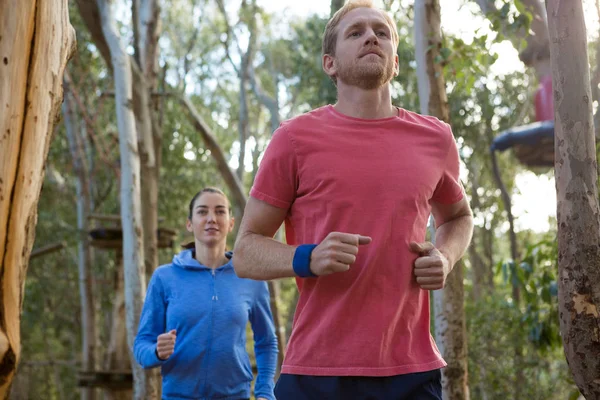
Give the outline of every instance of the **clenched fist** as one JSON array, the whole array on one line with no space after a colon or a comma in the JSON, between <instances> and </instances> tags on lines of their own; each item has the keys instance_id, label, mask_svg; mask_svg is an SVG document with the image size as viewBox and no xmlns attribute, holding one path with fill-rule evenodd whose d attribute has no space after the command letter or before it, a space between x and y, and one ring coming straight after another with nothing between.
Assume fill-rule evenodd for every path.
<instances>
[{"instance_id":1,"label":"clenched fist","mask_svg":"<svg viewBox=\"0 0 600 400\"><path fill-rule=\"evenodd\" d=\"M166 333L162 334L157 337L157 342L156 351L158 356L161 360L165 360L169 358L173 353L176 340L176 330L174 329Z\"/></svg>"},{"instance_id":2,"label":"clenched fist","mask_svg":"<svg viewBox=\"0 0 600 400\"><path fill-rule=\"evenodd\" d=\"M343 272L349 270L351 264L355 262L359 249L359 245L365 245L370 243L372 239L369 237L356 234L334 232L330 232L327 236L313 251L311 255L310 269L316 276L328 275L337 272Z\"/></svg>"},{"instance_id":3,"label":"clenched fist","mask_svg":"<svg viewBox=\"0 0 600 400\"><path fill-rule=\"evenodd\" d=\"M410 242L410 250L419 255L414 264L414 272L417 282L422 289L427 290L433 290L442 289L445 284L446 278L450 271L451 267L446 256L435 247L432 243L428 242L420 243Z\"/></svg>"}]
</instances>

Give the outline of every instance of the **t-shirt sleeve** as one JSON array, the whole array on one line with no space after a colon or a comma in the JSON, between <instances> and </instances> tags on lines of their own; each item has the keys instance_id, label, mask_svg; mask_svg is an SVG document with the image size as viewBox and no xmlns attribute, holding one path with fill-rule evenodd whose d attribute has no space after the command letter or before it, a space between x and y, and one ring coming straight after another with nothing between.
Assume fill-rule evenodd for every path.
<instances>
[{"instance_id":1,"label":"t-shirt sleeve","mask_svg":"<svg viewBox=\"0 0 600 400\"><path fill-rule=\"evenodd\" d=\"M275 207L289 209L296 196L296 191L298 186L297 165L297 159L294 147L290 137L289 132L285 126L280 126L274 133L272 138L266 149L258 169L257 174L249 195L255 198L263 201Z\"/></svg>"},{"instance_id":2,"label":"t-shirt sleeve","mask_svg":"<svg viewBox=\"0 0 600 400\"><path fill-rule=\"evenodd\" d=\"M453 204L461 200L464 196L464 190L459 178L460 168L460 160L457 146L450 128L448 124L447 126L449 133L449 147L444 169L432 197L432 201L444 204Z\"/></svg>"}]
</instances>

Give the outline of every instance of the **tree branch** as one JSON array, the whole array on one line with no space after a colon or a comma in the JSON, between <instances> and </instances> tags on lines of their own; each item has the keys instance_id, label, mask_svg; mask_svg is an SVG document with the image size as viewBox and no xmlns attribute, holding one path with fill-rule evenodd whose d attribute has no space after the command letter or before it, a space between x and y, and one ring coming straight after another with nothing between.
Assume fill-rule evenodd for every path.
<instances>
[{"instance_id":1,"label":"tree branch","mask_svg":"<svg viewBox=\"0 0 600 400\"><path fill-rule=\"evenodd\" d=\"M105 38L101 25L100 12L96 1L80 0L75 0L80 14L92 37L92 40L111 71L112 71L112 62L108 45Z\"/></svg>"},{"instance_id":2,"label":"tree branch","mask_svg":"<svg viewBox=\"0 0 600 400\"><path fill-rule=\"evenodd\" d=\"M227 59L229 60L237 75L240 76L240 71L236 64L234 63L230 53L230 47L232 35L236 40L235 41L237 45L239 54L243 54L239 46L239 42L236 37L230 24L229 23L227 13L224 5L223 0L216 0L217 5L224 18L224 22L226 27L226 37L225 41L221 41L225 49Z\"/></svg>"},{"instance_id":3,"label":"tree branch","mask_svg":"<svg viewBox=\"0 0 600 400\"><path fill-rule=\"evenodd\" d=\"M181 104L187 112L190 119L194 126L200 134L206 147L210 150L213 157L222 176L230 190L237 205L243 210L247 200L241 183L237 177L229 167L225 156L212 131L202 118L188 98L182 95L176 95Z\"/></svg>"},{"instance_id":4,"label":"tree branch","mask_svg":"<svg viewBox=\"0 0 600 400\"><path fill-rule=\"evenodd\" d=\"M37 257L41 257L48 254L58 251L66 247L66 242L63 241L51 244L41 247L42 248L33 249L30 256L30 260L31 260Z\"/></svg>"},{"instance_id":5,"label":"tree branch","mask_svg":"<svg viewBox=\"0 0 600 400\"><path fill-rule=\"evenodd\" d=\"M160 8L158 0L141 0L139 11L139 16L138 25L140 32L140 67L144 75L147 79L149 83L155 83L158 70L157 59L159 34L161 29Z\"/></svg>"},{"instance_id":6,"label":"tree branch","mask_svg":"<svg viewBox=\"0 0 600 400\"><path fill-rule=\"evenodd\" d=\"M276 130L280 124L279 105L276 97L272 97L267 94L263 89L260 83L257 79L256 74L254 69L251 65L248 70L248 75L249 81L251 88L258 99L270 112L271 127L272 133ZM277 96L277 85L275 85L275 96ZM275 80L277 79L275 76Z\"/></svg>"}]
</instances>

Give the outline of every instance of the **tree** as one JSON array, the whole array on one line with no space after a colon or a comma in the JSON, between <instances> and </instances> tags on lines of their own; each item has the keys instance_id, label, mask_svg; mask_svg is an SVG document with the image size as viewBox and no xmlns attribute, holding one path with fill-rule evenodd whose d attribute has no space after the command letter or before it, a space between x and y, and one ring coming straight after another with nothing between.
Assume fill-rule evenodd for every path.
<instances>
[{"instance_id":1,"label":"tree","mask_svg":"<svg viewBox=\"0 0 600 400\"><path fill-rule=\"evenodd\" d=\"M464 308L463 263L459 261L447 278L445 288L434 292L435 328L435 335L441 351L449 365L443 370L443 377L442 381L444 398L451 399L469 399L467 376L466 326ZM449 109L442 66L439 61L442 46L441 39L441 28L440 5L439 0L416 0L415 5L415 53L417 61L417 72L421 113L435 116L445 122L450 122ZM432 229L432 241L436 230Z\"/></svg>"},{"instance_id":2,"label":"tree","mask_svg":"<svg viewBox=\"0 0 600 400\"><path fill-rule=\"evenodd\" d=\"M63 117L70 151L73 162L73 168L77 178L76 183L77 211L77 226L79 235L78 246L78 258L79 288L81 307L82 353L82 369L86 371L94 371L96 367L95 351L96 345L96 327L93 284L91 273L91 250L88 238L89 218L91 211L91 198L89 181L89 170L81 137L81 129L72 96L69 92L69 81L65 78L64 85L67 90L63 104ZM95 400L94 389L85 388L80 391L82 400Z\"/></svg>"},{"instance_id":3,"label":"tree","mask_svg":"<svg viewBox=\"0 0 600 400\"><path fill-rule=\"evenodd\" d=\"M514 3L519 14L510 19L509 12L512 2L504 2L503 7L498 9L494 0L476 0L483 13L491 20L493 27L500 33L510 39L516 49L520 50L519 57L525 65L534 69L538 79L550 73L550 62L548 28L546 13L543 0L516 0ZM522 41L525 41L525 45L522 49Z\"/></svg>"},{"instance_id":4,"label":"tree","mask_svg":"<svg viewBox=\"0 0 600 400\"><path fill-rule=\"evenodd\" d=\"M134 399L143 400L155 398L157 394L152 372L143 370L141 366L134 362L131 353L136 335L146 287L144 257L140 186L140 161L138 151L138 136L132 104L133 97L130 59L123 45L115 23L110 0L97 0L103 32L111 56L115 85L115 93L121 166L120 198L121 202L121 223L123 234L123 256L125 292L127 339L131 359L134 378Z\"/></svg>"},{"instance_id":5,"label":"tree","mask_svg":"<svg viewBox=\"0 0 600 400\"><path fill-rule=\"evenodd\" d=\"M599 338L600 316L600 229L597 179L597 163L595 146L586 32L582 1L568 1L548 0L550 42L555 108L555 168L557 199L559 289L559 306L560 326L565 354L576 384L586 399L600 399L600 342Z\"/></svg>"},{"instance_id":6,"label":"tree","mask_svg":"<svg viewBox=\"0 0 600 400\"><path fill-rule=\"evenodd\" d=\"M0 270L2 285L0 312L2 319L0 323L0 398L6 398L19 360L21 351L20 334L20 323L24 284L29 256L33 245L38 203L48 148L62 99L62 76L75 41L74 31L69 22L67 1L8 0L3 2L0 14L0 54L0 145L3 149L0 155L0 253Z\"/></svg>"},{"instance_id":7,"label":"tree","mask_svg":"<svg viewBox=\"0 0 600 400\"><path fill-rule=\"evenodd\" d=\"M330 11L330 16L333 16L337 10L338 10L344 5L345 1L346 0L331 0Z\"/></svg>"}]
</instances>

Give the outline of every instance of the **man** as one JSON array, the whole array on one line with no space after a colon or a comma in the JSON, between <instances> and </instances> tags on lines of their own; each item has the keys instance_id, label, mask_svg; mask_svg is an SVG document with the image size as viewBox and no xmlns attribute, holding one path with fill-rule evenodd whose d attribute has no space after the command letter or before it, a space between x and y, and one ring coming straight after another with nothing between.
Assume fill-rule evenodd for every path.
<instances>
[{"instance_id":1,"label":"man","mask_svg":"<svg viewBox=\"0 0 600 400\"><path fill-rule=\"evenodd\" d=\"M263 280L296 276L300 294L282 372L274 393L279 400L338 399L441 399L440 370L445 364L430 334L429 290L440 289L456 261L462 256L471 239L472 214L459 181L459 157L450 126L432 117L422 116L391 105L390 82L398 73L398 35L392 18L368 1L350 1L331 18L324 33L322 61L324 72L336 82L338 101L283 123L275 133L264 155L247 205L235 248L234 267L240 277ZM437 224L436 247L425 241L426 223L431 211ZM288 245L271 239L284 220Z\"/></svg>"}]
</instances>

